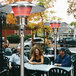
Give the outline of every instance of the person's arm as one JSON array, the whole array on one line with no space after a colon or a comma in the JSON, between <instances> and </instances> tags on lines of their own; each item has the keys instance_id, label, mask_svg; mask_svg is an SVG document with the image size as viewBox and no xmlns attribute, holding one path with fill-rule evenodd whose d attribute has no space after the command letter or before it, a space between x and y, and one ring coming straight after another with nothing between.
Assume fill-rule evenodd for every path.
<instances>
[{"instance_id":1,"label":"person's arm","mask_svg":"<svg viewBox=\"0 0 76 76\"><path fill-rule=\"evenodd\" d=\"M54 63L55 64L59 63L59 62L60 58L59 60L60 56L61 55L58 55L55 60Z\"/></svg>"},{"instance_id":2,"label":"person's arm","mask_svg":"<svg viewBox=\"0 0 76 76\"><path fill-rule=\"evenodd\" d=\"M14 63L14 59L15 55L14 54L10 57L9 64L9 69L13 68L12 67L12 65L11 65L13 61Z\"/></svg>"},{"instance_id":3,"label":"person's arm","mask_svg":"<svg viewBox=\"0 0 76 76\"><path fill-rule=\"evenodd\" d=\"M29 61L30 64L34 63L32 62L34 58L33 55Z\"/></svg>"},{"instance_id":4,"label":"person's arm","mask_svg":"<svg viewBox=\"0 0 76 76\"><path fill-rule=\"evenodd\" d=\"M9 63L9 69L11 69L12 68L11 63L10 61Z\"/></svg>"},{"instance_id":5,"label":"person's arm","mask_svg":"<svg viewBox=\"0 0 76 76\"><path fill-rule=\"evenodd\" d=\"M61 66L64 67L70 67L71 65L71 57L70 56L68 57L63 61Z\"/></svg>"},{"instance_id":6,"label":"person's arm","mask_svg":"<svg viewBox=\"0 0 76 76\"><path fill-rule=\"evenodd\" d=\"M56 66L62 66L62 64L59 64L60 60L60 56L59 53L54 62L55 67Z\"/></svg>"},{"instance_id":7,"label":"person's arm","mask_svg":"<svg viewBox=\"0 0 76 76\"><path fill-rule=\"evenodd\" d=\"M41 56L41 62L33 62L31 61L35 58L32 57L29 62L31 64L43 64L44 60L44 58L45 57Z\"/></svg>"},{"instance_id":8,"label":"person's arm","mask_svg":"<svg viewBox=\"0 0 76 76\"><path fill-rule=\"evenodd\" d=\"M24 57L24 63L30 62L29 61L29 60L25 55Z\"/></svg>"}]
</instances>

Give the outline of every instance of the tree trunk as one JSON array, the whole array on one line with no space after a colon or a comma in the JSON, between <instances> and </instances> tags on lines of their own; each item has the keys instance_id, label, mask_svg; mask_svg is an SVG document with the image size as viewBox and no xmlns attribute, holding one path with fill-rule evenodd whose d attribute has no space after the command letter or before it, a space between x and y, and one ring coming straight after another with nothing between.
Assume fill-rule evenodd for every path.
<instances>
[{"instance_id":1,"label":"tree trunk","mask_svg":"<svg viewBox=\"0 0 76 76\"><path fill-rule=\"evenodd\" d=\"M48 41L48 32L46 32L46 38Z\"/></svg>"},{"instance_id":2,"label":"tree trunk","mask_svg":"<svg viewBox=\"0 0 76 76\"><path fill-rule=\"evenodd\" d=\"M34 34L32 29L32 45L33 47L34 38Z\"/></svg>"},{"instance_id":3,"label":"tree trunk","mask_svg":"<svg viewBox=\"0 0 76 76\"><path fill-rule=\"evenodd\" d=\"M4 35L5 41L5 45L7 45L7 32L5 28L4 31Z\"/></svg>"}]
</instances>

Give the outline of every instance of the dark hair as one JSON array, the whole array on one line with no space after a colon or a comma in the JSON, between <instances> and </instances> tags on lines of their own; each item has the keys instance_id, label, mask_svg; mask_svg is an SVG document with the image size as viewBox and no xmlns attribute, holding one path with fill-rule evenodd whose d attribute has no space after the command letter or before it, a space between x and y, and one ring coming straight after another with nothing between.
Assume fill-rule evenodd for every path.
<instances>
[{"instance_id":1,"label":"dark hair","mask_svg":"<svg viewBox=\"0 0 76 76\"><path fill-rule=\"evenodd\" d=\"M39 50L39 54L40 56L43 55L43 52L40 48L36 47L34 51L33 49L33 56L36 57L36 56L35 52L37 48Z\"/></svg>"},{"instance_id":2,"label":"dark hair","mask_svg":"<svg viewBox=\"0 0 76 76\"><path fill-rule=\"evenodd\" d=\"M61 48L60 51L64 51L66 54L66 48Z\"/></svg>"}]
</instances>

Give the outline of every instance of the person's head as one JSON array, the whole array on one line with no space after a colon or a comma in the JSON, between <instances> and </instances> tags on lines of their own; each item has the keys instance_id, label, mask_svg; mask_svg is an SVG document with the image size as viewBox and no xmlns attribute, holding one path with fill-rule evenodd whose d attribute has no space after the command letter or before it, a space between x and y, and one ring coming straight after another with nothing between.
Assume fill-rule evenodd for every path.
<instances>
[{"instance_id":1,"label":"person's head","mask_svg":"<svg viewBox=\"0 0 76 76\"><path fill-rule=\"evenodd\" d=\"M7 48L8 47L7 44L6 45L3 41L2 46L3 48Z\"/></svg>"},{"instance_id":2,"label":"person's head","mask_svg":"<svg viewBox=\"0 0 76 76\"><path fill-rule=\"evenodd\" d=\"M19 55L21 53L20 49L21 51L20 47L17 47L17 51Z\"/></svg>"},{"instance_id":3,"label":"person's head","mask_svg":"<svg viewBox=\"0 0 76 76\"><path fill-rule=\"evenodd\" d=\"M65 48L61 48L59 52L60 55L63 56L66 54L66 49Z\"/></svg>"},{"instance_id":4,"label":"person's head","mask_svg":"<svg viewBox=\"0 0 76 76\"><path fill-rule=\"evenodd\" d=\"M36 47L34 51L33 50L33 55L34 57L39 56L41 56L43 53L41 49L40 51L40 49Z\"/></svg>"}]
</instances>

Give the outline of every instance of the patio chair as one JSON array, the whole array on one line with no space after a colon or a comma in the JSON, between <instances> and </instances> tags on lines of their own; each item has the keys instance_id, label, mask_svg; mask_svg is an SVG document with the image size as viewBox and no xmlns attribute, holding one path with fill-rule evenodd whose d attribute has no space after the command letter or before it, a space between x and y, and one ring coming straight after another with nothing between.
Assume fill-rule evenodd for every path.
<instances>
[{"instance_id":1,"label":"patio chair","mask_svg":"<svg viewBox=\"0 0 76 76\"><path fill-rule=\"evenodd\" d=\"M24 52L24 55L29 59L30 59L29 52Z\"/></svg>"},{"instance_id":2,"label":"patio chair","mask_svg":"<svg viewBox=\"0 0 76 76\"><path fill-rule=\"evenodd\" d=\"M45 53L45 54L49 54L50 53L48 49L50 47L46 46L44 47Z\"/></svg>"},{"instance_id":3,"label":"patio chair","mask_svg":"<svg viewBox=\"0 0 76 76\"><path fill-rule=\"evenodd\" d=\"M71 57L72 64L74 67L74 76L76 76L76 54L73 54Z\"/></svg>"},{"instance_id":4,"label":"patio chair","mask_svg":"<svg viewBox=\"0 0 76 76\"><path fill-rule=\"evenodd\" d=\"M17 65L17 64L13 62L12 64L12 68L13 69L9 70L9 76L20 76L20 65ZM28 69L24 68L24 76L32 76L32 75Z\"/></svg>"},{"instance_id":5,"label":"patio chair","mask_svg":"<svg viewBox=\"0 0 76 76\"><path fill-rule=\"evenodd\" d=\"M6 48L4 54L4 55L9 56L13 55L12 54L12 52L10 48Z\"/></svg>"},{"instance_id":6,"label":"patio chair","mask_svg":"<svg viewBox=\"0 0 76 76\"><path fill-rule=\"evenodd\" d=\"M8 76L8 71L9 70L5 69L0 72L0 76Z\"/></svg>"},{"instance_id":7,"label":"patio chair","mask_svg":"<svg viewBox=\"0 0 76 76\"><path fill-rule=\"evenodd\" d=\"M50 58L46 57L44 57L44 64L51 64Z\"/></svg>"},{"instance_id":8,"label":"patio chair","mask_svg":"<svg viewBox=\"0 0 76 76\"><path fill-rule=\"evenodd\" d=\"M8 68L9 64L8 66L9 60L7 57L3 57L3 69L8 69Z\"/></svg>"},{"instance_id":9,"label":"patio chair","mask_svg":"<svg viewBox=\"0 0 76 76\"><path fill-rule=\"evenodd\" d=\"M20 65L18 65L14 62L12 62L11 66L12 64L12 68L10 69L9 70L9 76L20 76Z\"/></svg>"},{"instance_id":10,"label":"patio chair","mask_svg":"<svg viewBox=\"0 0 76 76\"><path fill-rule=\"evenodd\" d=\"M51 68L49 72L49 76L70 76L70 73L67 71L61 68L55 67L56 68Z\"/></svg>"}]
</instances>

